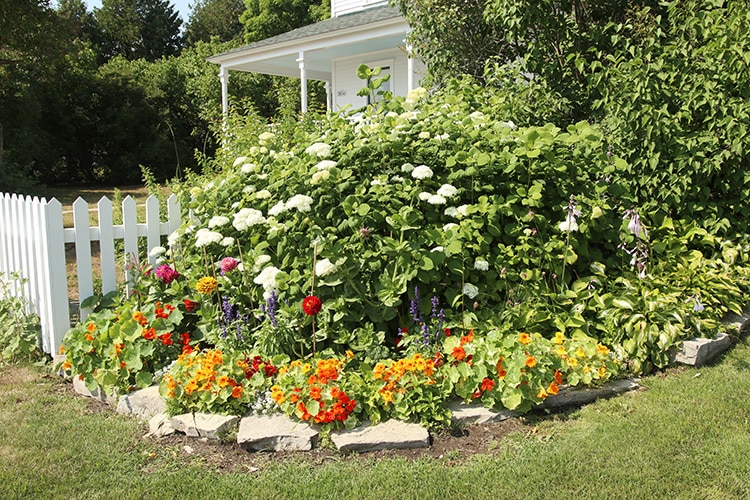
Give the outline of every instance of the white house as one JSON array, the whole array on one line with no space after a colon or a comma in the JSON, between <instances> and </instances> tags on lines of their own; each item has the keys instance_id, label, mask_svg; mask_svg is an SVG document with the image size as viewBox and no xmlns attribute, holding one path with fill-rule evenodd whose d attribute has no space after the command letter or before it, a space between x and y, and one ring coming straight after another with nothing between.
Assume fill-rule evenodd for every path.
<instances>
[{"instance_id":1,"label":"white house","mask_svg":"<svg viewBox=\"0 0 750 500\"><path fill-rule=\"evenodd\" d=\"M356 70L361 64L384 69L381 75L390 74L390 80L384 84L385 89L397 95L405 95L417 85L424 72L424 65L410 54L405 41L409 28L399 11L389 6L386 0L332 0L332 18L306 26L227 52L210 57L208 61L220 65L220 77L222 88L222 104L225 114L227 109L229 71L243 71L300 78L302 111L307 111L307 80L318 80L326 83L328 110L337 110L348 105L359 107L368 104L367 97L356 96L365 83L357 77Z\"/></svg>"}]
</instances>

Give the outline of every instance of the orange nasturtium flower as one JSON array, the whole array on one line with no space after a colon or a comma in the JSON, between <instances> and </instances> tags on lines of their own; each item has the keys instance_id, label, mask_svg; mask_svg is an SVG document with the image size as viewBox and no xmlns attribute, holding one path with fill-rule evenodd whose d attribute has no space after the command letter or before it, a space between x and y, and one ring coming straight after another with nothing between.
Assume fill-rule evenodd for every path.
<instances>
[{"instance_id":1,"label":"orange nasturtium flower","mask_svg":"<svg viewBox=\"0 0 750 500\"><path fill-rule=\"evenodd\" d=\"M502 357L501 356L496 365L496 369L498 374L498 378L502 380L507 374L507 371L504 369L503 364L504 358Z\"/></svg>"},{"instance_id":2,"label":"orange nasturtium flower","mask_svg":"<svg viewBox=\"0 0 750 500\"><path fill-rule=\"evenodd\" d=\"M95 331L96 327L95 323L92 322L88 324L87 329L89 333L93 333Z\"/></svg>"},{"instance_id":3,"label":"orange nasturtium flower","mask_svg":"<svg viewBox=\"0 0 750 500\"><path fill-rule=\"evenodd\" d=\"M152 327L148 329L143 331L142 336L147 340L152 340L156 338L156 331L154 327Z\"/></svg>"},{"instance_id":4,"label":"orange nasturtium flower","mask_svg":"<svg viewBox=\"0 0 750 500\"><path fill-rule=\"evenodd\" d=\"M524 332L523 332L519 334L519 342L525 345L528 345L532 341L531 337L528 333Z\"/></svg>"},{"instance_id":5,"label":"orange nasturtium flower","mask_svg":"<svg viewBox=\"0 0 750 500\"><path fill-rule=\"evenodd\" d=\"M233 388L231 396L236 399L238 399L242 397L243 393L243 387L239 385L238 385Z\"/></svg>"},{"instance_id":6,"label":"orange nasturtium flower","mask_svg":"<svg viewBox=\"0 0 750 500\"><path fill-rule=\"evenodd\" d=\"M133 320L134 320L143 326L147 325L147 320L143 314L139 311L136 311L132 316Z\"/></svg>"},{"instance_id":7,"label":"orange nasturtium flower","mask_svg":"<svg viewBox=\"0 0 750 500\"><path fill-rule=\"evenodd\" d=\"M462 346L459 346L454 348L452 352L452 356L457 360L460 361L464 360L466 356L466 352Z\"/></svg>"},{"instance_id":8,"label":"orange nasturtium flower","mask_svg":"<svg viewBox=\"0 0 750 500\"><path fill-rule=\"evenodd\" d=\"M554 382L551 382L547 390L548 393L554 395L558 394L559 390L559 387L557 383L553 381Z\"/></svg>"},{"instance_id":9,"label":"orange nasturtium flower","mask_svg":"<svg viewBox=\"0 0 750 500\"><path fill-rule=\"evenodd\" d=\"M527 354L525 365L529 368L533 368L535 367L537 363L536 359L532 356Z\"/></svg>"}]
</instances>

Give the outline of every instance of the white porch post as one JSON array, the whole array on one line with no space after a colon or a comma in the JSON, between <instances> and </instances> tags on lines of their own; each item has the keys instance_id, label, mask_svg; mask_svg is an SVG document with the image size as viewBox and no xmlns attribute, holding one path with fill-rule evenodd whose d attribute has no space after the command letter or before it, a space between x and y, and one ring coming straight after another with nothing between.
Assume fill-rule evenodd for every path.
<instances>
[{"instance_id":1,"label":"white porch post","mask_svg":"<svg viewBox=\"0 0 750 500\"><path fill-rule=\"evenodd\" d=\"M414 75L414 66L413 49L410 43L406 45L407 57L407 92L409 92L415 88Z\"/></svg>"},{"instance_id":2,"label":"white porch post","mask_svg":"<svg viewBox=\"0 0 750 500\"><path fill-rule=\"evenodd\" d=\"M308 103L307 82L304 55L304 51L300 51L297 61L299 65L301 84L301 112L304 113L307 111Z\"/></svg>"},{"instance_id":3,"label":"white porch post","mask_svg":"<svg viewBox=\"0 0 750 500\"><path fill-rule=\"evenodd\" d=\"M330 81L325 81L324 86L326 93L326 102L327 110L331 112L332 106L332 86Z\"/></svg>"},{"instance_id":4,"label":"white porch post","mask_svg":"<svg viewBox=\"0 0 750 500\"><path fill-rule=\"evenodd\" d=\"M227 68L222 65L220 69L219 76L221 83L222 105L222 116L226 119L228 112L228 88L229 72Z\"/></svg>"}]
</instances>

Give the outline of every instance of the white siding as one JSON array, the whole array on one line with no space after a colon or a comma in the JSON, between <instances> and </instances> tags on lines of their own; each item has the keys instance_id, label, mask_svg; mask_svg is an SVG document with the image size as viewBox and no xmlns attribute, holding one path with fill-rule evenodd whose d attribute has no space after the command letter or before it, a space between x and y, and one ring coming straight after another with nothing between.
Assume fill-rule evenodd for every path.
<instances>
[{"instance_id":1,"label":"white siding","mask_svg":"<svg viewBox=\"0 0 750 500\"><path fill-rule=\"evenodd\" d=\"M333 17L338 17L338 16L355 12L380 5L386 5L388 4L387 0L332 0L331 11Z\"/></svg>"},{"instance_id":2,"label":"white siding","mask_svg":"<svg viewBox=\"0 0 750 500\"><path fill-rule=\"evenodd\" d=\"M338 59L333 61L333 111L338 110L345 106L350 105L354 108L364 107L367 103L367 98L358 96L357 92L367 84L363 81L357 77L357 69L360 64L366 64L371 67L378 66L390 66L390 89L396 95L404 96L408 93L407 84L407 57L405 53L398 49L391 50ZM415 81L417 85L421 78L423 65L415 60Z\"/></svg>"}]
</instances>

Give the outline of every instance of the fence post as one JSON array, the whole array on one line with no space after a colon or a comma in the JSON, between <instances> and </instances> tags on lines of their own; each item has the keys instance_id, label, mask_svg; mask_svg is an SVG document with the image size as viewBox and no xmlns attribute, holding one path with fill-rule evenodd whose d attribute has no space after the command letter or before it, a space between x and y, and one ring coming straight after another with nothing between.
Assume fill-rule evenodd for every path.
<instances>
[{"instance_id":1,"label":"fence post","mask_svg":"<svg viewBox=\"0 0 750 500\"><path fill-rule=\"evenodd\" d=\"M65 334L70 327L70 315L68 299L66 273L64 230L62 214L62 206L59 201L53 198L46 205L43 215L45 232L43 244L46 257L46 267L45 272L49 281L49 292L45 300L43 311L47 319L47 331L43 333L43 338L47 339L48 351L56 360Z\"/></svg>"},{"instance_id":2,"label":"fence post","mask_svg":"<svg viewBox=\"0 0 750 500\"><path fill-rule=\"evenodd\" d=\"M116 267L114 241L113 212L112 203L107 197L102 197L98 203L99 237L102 286L102 295L106 294L117 289L116 276Z\"/></svg>"},{"instance_id":3,"label":"fence post","mask_svg":"<svg viewBox=\"0 0 750 500\"><path fill-rule=\"evenodd\" d=\"M151 250L161 244L160 235L160 206L158 198L151 194L146 201L146 224L147 250L148 260L151 265L154 266L156 262L156 257L151 255Z\"/></svg>"}]
</instances>

